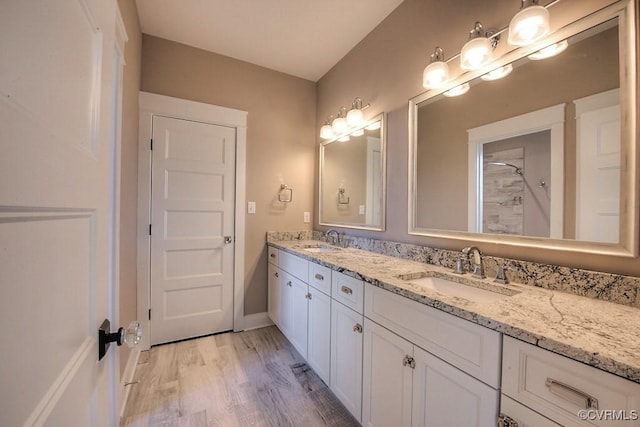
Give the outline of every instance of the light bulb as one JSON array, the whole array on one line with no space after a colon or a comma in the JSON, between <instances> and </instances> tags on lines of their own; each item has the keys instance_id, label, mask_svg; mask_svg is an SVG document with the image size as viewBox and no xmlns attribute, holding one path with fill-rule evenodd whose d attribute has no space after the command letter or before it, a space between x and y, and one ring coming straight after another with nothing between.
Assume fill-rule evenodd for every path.
<instances>
[{"instance_id":1,"label":"light bulb","mask_svg":"<svg viewBox=\"0 0 640 427\"><path fill-rule=\"evenodd\" d=\"M469 40L463 47L460 56L460 67L464 70L474 70L482 67L493 59L493 49L491 45L491 41L485 37L480 37Z\"/></svg>"},{"instance_id":2,"label":"light bulb","mask_svg":"<svg viewBox=\"0 0 640 427\"><path fill-rule=\"evenodd\" d=\"M356 108L352 108L347 114L346 120L348 125L351 127L357 127L361 125L364 121L364 114L361 109Z\"/></svg>"},{"instance_id":3,"label":"light bulb","mask_svg":"<svg viewBox=\"0 0 640 427\"><path fill-rule=\"evenodd\" d=\"M549 17L549 13L547 9L542 6L537 5L533 5L520 10L511 20L509 27L508 43L515 46L525 46L531 44L545 36L550 30Z\"/></svg>"},{"instance_id":4,"label":"light bulb","mask_svg":"<svg viewBox=\"0 0 640 427\"><path fill-rule=\"evenodd\" d=\"M438 61L430 63L424 70L423 75L423 86L427 89L434 89L439 87L443 85L449 78L449 67L447 63L443 61Z\"/></svg>"},{"instance_id":5,"label":"light bulb","mask_svg":"<svg viewBox=\"0 0 640 427\"><path fill-rule=\"evenodd\" d=\"M510 74L514 67L510 64L506 65L493 70L492 71L481 76L481 79L487 81L491 81L500 79Z\"/></svg>"},{"instance_id":6,"label":"light bulb","mask_svg":"<svg viewBox=\"0 0 640 427\"><path fill-rule=\"evenodd\" d=\"M341 142L345 142L350 140L350 139L349 135L345 135L345 136L339 138L338 141Z\"/></svg>"},{"instance_id":7,"label":"light bulb","mask_svg":"<svg viewBox=\"0 0 640 427\"><path fill-rule=\"evenodd\" d=\"M546 47L533 54L532 54L527 57L532 60L539 60L549 58L559 54L565 50L568 46L567 40L565 40L560 42Z\"/></svg>"},{"instance_id":8,"label":"light bulb","mask_svg":"<svg viewBox=\"0 0 640 427\"><path fill-rule=\"evenodd\" d=\"M331 126L332 125L326 124L321 127L320 132L320 137L324 139L331 139L335 136Z\"/></svg>"},{"instance_id":9,"label":"light bulb","mask_svg":"<svg viewBox=\"0 0 640 427\"><path fill-rule=\"evenodd\" d=\"M454 97L459 96L468 92L470 88L470 87L469 83L464 83L451 89L443 93L444 96L450 97Z\"/></svg>"},{"instance_id":10,"label":"light bulb","mask_svg":"<svg viewBox=\"0 0 640 427\"><path fill-rule=\"evenodd\" d=\"M368 125L365 129L368 130L377 130L381 128L381 123L379 120Z\"/></svg>"},{"instance_id":11,"label":"light bulb","mask_svg":"<svg viewBox=\"0 0 640 427\"><path fill-rule=\"evenodd\" d=\"M343 133L348 129L348 125L346 119L343 117L338 117L333 120L332 127L334 134L338 135Z\"/></svg>"},{"instance_id":12,"label":"light bulb","mask_svg":"<svg viewBox=\"0 0 640 427\"><path fill-rule=\"evenodd\" d=\"M351 133L351 137L352 136L356 137L364 135L364 129L358 129Z\"/></svg>"}]
</instances>

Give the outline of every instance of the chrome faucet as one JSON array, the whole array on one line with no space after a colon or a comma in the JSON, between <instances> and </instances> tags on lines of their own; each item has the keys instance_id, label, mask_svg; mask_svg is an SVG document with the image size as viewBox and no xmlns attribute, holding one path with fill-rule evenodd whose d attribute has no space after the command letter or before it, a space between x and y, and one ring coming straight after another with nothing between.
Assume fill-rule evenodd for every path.
<instances>
[{"instance_id":1,"label":"chrome faucet","mask_svg":"<svg viewBox=\"0 0 640 427\"><path fill-rule=\"evenodd\" d=\"M324 233L327 238L331 234L333 234L335 237L332 238L332 243L339 246L341 242L340 241L340 235L337 230L333 229L330 229Z\"/></svg>"},{"instance_id":2,"label":"chrome faucet","mask_svg":"<svg viewBox=\"0 0 640 427\"><path fill-rule=\"evenodd\" d=\"M467 265L472 266L472 274L476 277L482 279L486 278L485 271L484 273L483 255L479 248L475 246L469 246L471 247L466 247L461 251L462 255L462 259L466 260ZM474 256L473 261L470 259L472 252ZM464 271L464 265L462 265L463 273Z\"/></svg>"}]
</instances>

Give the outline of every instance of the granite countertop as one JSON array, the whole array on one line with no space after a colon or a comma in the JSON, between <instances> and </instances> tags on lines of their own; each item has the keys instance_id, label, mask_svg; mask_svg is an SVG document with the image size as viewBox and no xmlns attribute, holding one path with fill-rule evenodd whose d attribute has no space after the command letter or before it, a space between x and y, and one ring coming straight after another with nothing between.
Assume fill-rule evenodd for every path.
<instances>
[{"instance_id":1,"label":"granite countertop","mask_svg":"<svg viewBox=\"0 0 640 427\"><path fill-rule=\"evenodd\" d=\"M327 245L323 242L308 240L268 242L270 245L343 273L363 280L373 285L513 337L636 382L640 384L640 309L572 294L513 283L506 285L496 285L491 278L475 279L469 274L457 275L447 268L388 256L352 248L345 248L332 252L308 252L303 247ZM460 282L472 281L479 287L496 287L506 293L518 293L496 302L474 302L461 298L440 293L411 283L408 279L420 277L424 274Z\"/></svg>"}]
</instances>

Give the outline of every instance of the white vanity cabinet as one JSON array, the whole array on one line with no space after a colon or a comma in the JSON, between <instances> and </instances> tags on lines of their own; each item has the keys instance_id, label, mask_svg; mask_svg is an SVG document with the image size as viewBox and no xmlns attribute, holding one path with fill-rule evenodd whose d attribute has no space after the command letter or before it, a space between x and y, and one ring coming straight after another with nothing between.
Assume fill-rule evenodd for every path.
<instances>
[{"instance_id":1,"label":"white vanity cabinet","mask_svg":"<svg viewBox=\"0 0 640 427\"><path fill-rule=\"evenodd\" d=\"M541 415L553 422L563 426L640 426L640 384L622 378L510 337L504 337L502 372L502 397L501 415L517 421L519 425L543 425L538 422ZM531 409L527 412L522 407Z\"/></svg>"},{"instance_id":2,"label":"white vanity cabinet","mask_svg":"<svg viewBox=\"0 0 640 427\"><path fill-rule=\"evenodd\" d=\"M384 426L389 425L481 427L495 425L498 416L500 348L500 334L373 286L367 285L365 293L365 318L363 384L363 426Z\"/></svg>"}]
</instances>

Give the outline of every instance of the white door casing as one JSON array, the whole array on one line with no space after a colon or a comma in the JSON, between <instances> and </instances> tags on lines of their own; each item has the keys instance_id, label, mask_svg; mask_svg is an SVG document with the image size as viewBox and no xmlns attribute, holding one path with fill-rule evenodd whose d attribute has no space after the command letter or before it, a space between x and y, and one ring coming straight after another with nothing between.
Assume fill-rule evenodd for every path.
<instances>
[{"instance_id":1,"label":"white door casing","mask_svg":"<svg viewBox=\"0 0 640 427\"><path fill-rule=\"evenodd\" d=\"M235 128L155 115L153 121L151 239L151 345L158 344L233 329L233 255L235 168Z\"/></svg>"},{"instance_id":2,"label":"white door casing","mask_svg":"<svg viewBox=\"0 0 640 427\"><path fill-rule=\"evenodd\" d=\"M110 276L113 250L109 242L116 228L109 191L111 171L118 168L113 142L117 142L118 124L114 85L118 66L115 55L117 1L63 0L27 2L13 0L0 2L0 64L0 139L3 149L0 164L0 328L3 337L0 370L0 425L98 426L118 424L117 389L118 377L117 352L112 349L98 362L97 329L106 317L117 323L117 278Z\"/></svg>"},{"instance_id":3,"label":"white door casing","mask_svg":"<svg viewBox=\"0 0 640 427\"><path fill-rule=\"evenodd\" d=\"M577 162L576 185L576 239L599 242L616 243L620 242L620 206L621 128L619 96L618 88L573 101L576 106L576 136Z\"/></svg>"},{"instance_id":4,"label":"white door casing","mask_svg":"<svg viewBox=\"0 0 640 427\"><path fill-rule=\"evenodd\" d=\"M234 128L236 136L235 161L235 208L233 256L233 331L243 331L244 307L244 230L245 218L244 214L245 194L246 128L247 112L192 101L144 92L139 93L139 121L138 182L138 277L137 297L138 318L146 332L152 327L147 313L151 306L150 299L151 267L149 226L152 222L151 215L151 156L150 143L154 116L162 116ZM144 334L140 346L143 350L151 346L149 334Z\"/></svg>"}]
</instances>

